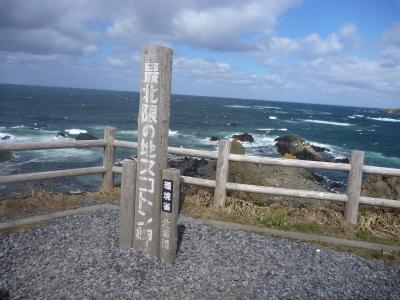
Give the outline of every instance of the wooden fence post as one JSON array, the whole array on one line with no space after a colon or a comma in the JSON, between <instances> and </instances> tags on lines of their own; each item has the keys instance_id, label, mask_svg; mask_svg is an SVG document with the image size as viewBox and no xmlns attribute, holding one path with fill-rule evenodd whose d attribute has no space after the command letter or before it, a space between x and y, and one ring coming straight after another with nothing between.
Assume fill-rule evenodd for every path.
<instances>
[{"instance_id":1,"label":"wooden fence post","mask_svg":"<svg viewBox=\"0 0 400 300\"><path fill-rule=\"evenodd\" d=\"M103 165L106 169L106 170L103 176L102 189L106 190L110 189L114 187L114 175L112 171L112 167L114 166L115 154L115 147L113 146L113 142L116 138L116 129L112 127L106 127L104 130L104 140L106 144L104 148L103 157Z\"/></svg>"},{"instance_id":2,"label":"wooden fence post","mask_svg":"<svg viewBox=\"0 0 400 300\"><path fill-rule=\"evenodd\" d=\"M120 236L119 243L121 248L133 248L134 224L134 210L135 202L136 180L137 165L136 161L127 159L123 161L121 184L121 190L120 213Z\"/></svg>"},{"instance_id":3,"label":"wooden fence post","mask_svg":"<svg viewBox=\"0 0 400 300\"><path fill-rule=\"evenodd\" d=\"M217 165L216 174L216 185L214 193L214 207L224 207L225 203L226 195L226 183L228 182L229 170L229 158L231 143L228 139L221 139L218 143L219 148L218 153Z\"/></svg>"},{"instance_id":4,"label":"wooden fence post","mask_svg":"<svg viewBox=\"0 0 400 300\"><path fill-rule=\"evenodd\" d=\"M167 167L168 145L168 139L170 108L172 62L172 49L161 46L144 46L142 50L142 56L141 71L142 73L138 122L137 177L135 215L135 223L134 248L141 251L145 256L159 256L160 236L160 213L162 190L162 170Z\"/></svg>"},{"instance_id":5,"label":"wooden fence post","mask_svg":"<svg viewBox=\"0 0 400 300\"><path fill-rule=\"evenodd\" d=\"M347 187L347 201L345 205L345 209L344 214L345 220L353 224L357 224L357 219L359 207L359 203L361 190L363 169L364 161L364 151L353 150L351 154L350 163L351 168L348 174Z\"/></svg>"},{"instance_id":6,"label":"wooden fence post","mask_svg":"<svg viewBox=\"0 0 400 300\"><path fill-rule=\"evenodd\" d=\"M162 184L163 190L161 208L161 216L160 221L161 225L160 232L160 249L159 256L162 262L174 263L176 258L177 244L177 223L179 208L180 176L180 170L172 168L163 169Z\"/></svg>"}]
</instances>

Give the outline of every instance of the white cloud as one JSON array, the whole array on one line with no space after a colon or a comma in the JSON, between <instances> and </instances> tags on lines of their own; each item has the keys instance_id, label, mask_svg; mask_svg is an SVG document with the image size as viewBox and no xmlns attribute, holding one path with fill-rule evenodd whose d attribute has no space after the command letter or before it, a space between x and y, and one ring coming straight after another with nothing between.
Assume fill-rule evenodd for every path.
<instances>
[{"instance_id":1,"label":"white cloud","mask_svg":"<svg viewBox=\"0 0 400 300\"><path fill-rule=\"evenodd\" d=\"M314 55L323 55L341 52L344 46L340 41L338 35L334 32L325 39L321 39L318 34L313 33L305 37L302 42L304 46L305 51Z\"/></svg>"}]
</instances>

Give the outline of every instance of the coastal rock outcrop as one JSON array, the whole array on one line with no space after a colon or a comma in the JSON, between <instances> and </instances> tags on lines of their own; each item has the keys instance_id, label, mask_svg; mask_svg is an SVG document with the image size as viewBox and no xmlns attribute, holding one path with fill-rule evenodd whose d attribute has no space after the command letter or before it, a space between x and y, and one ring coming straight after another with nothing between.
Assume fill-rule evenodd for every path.
<instances>
[{"instance_id":1,"label":"coastal rock outcrop","mask_svg":"<svg viewBox=\"0 0 400 300\"><path fill-rule=\"evenodd\" d=\"M216 136L212 136L208 139L211 141L219 141L220 139L221 138Z\"/></svg>"},{"instance_id":2,"label":"coastal rock outcrop","mask_svg":"<svg viewBox=\"0 0 400 300\"><path fill-rule=\"evenodd\" d=\"M208 168L210 167L208 161L209 160L189 157L186 157L182 158L172 159L168 160L168 167L172 168L176 168L180 170L182 175L184 176L201 177L207 177L207 176L209 172Z\"/></svg>"},{"instance_id":3,"label":"coastal rock outcrop","mask_svg":"<svg viewBox=\"0 0 400 300\"><path fill-rule=\"evenodd\" d=\"M361 194L364 196L400 200L400 177L387 176L377 175L368 175L367 179L363 182Z\"/></svg>"},{"instance_id":4,"label":"coastal rock outcrop","mask_svg":"<svg viewBox=\"0 0 400 300\"><path fill-rule=\"evenodd\" d=\"M98 138L94 136L87 133L80 133L74 138L77 140L98 140Z\"/></svg>"},{"instance_id":5,"label":"coastal rock outcrop","mask_svg":"<svg viewBox=\"0 0 400 300\"><path fill-rule=\"evenodd\" d=\"M229 182L238 183L295 189L303 189L317 191L327 191L318 181L322 180L309 171L301 168L284 167L252 163L237 162L233 161L229 165ZM257 202L270 203L278 202L289 207L318 207L322 205L328 206L332 206L332 202L296 198L270 195L265 194L247 193L232 191L228 191L228 195ZM240 142L234 139L231 145L231 153L236 154L245 154L245 149ZM216 170L216 161L209 161L210 164L208 178L214 179Z\"/></svg>"},{"instance_id":6,"label":"coastal rock outcrop","mask_svg":"<svg viewBox=\"0 0 400 300\"><path fill-rule=\"evenodd\" d=\"M61 131L57 133L56 137L59 137L68 138L68 134L64 132Z\"/></svg>"},{"instance_id":7,"label":"coastal rock outcrop","mask_svg":"<svg viewBox=\"0 0 400 300\"><path fill-rule=\"evenodd\" d=\"M383 111L387 113L396 114L400 114L400 108L392 108L390 109L384 109Z\"/></svg>"},{"instance_id":8,"label":"coastal rock outcrop","mask_svg":"<svg viewBox=\"0 0 400 300\"><path fill-rule=\"evenodd\" d=\"M7 150L0 150L0 162L3 162L11 160L14 157L11 151Z\"/></svg>"},{"instance_id":9,"label":"coastal rock outcrop","mask_svg":"<svg viewBox=\"0 0 400 300\"><path fill-rule=\"evenodd\" d=\"M244 134L237 134L232 136L232 138L242 142L250 142L250 143L254 142L254 139L252 135L247 133L242 133Z\"/></svg>"},{"instance_id":10,"label":"coastal rock outcrop","mask_svg":"<svg viewBox=\"0 0 400 300\"><path fill-rule=\"evenodd\" d=\"M296 135L291 134L279 137L275 139L275 147L282 156L290 154L292 158L295 158L303 160L307 160L329 162L339 162L348 163L348 159L346 158L335 159L330 153L330 149L313 145L302 138Z\"/></svg>"}]
</instances>

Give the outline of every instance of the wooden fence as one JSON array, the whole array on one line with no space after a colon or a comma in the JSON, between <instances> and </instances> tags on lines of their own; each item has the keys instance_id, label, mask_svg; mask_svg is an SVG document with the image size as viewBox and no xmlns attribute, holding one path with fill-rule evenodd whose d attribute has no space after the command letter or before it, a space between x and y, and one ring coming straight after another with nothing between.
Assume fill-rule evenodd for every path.
<instances>
[{"instance_id":1,"label":"wooden fence","mask_svg":"<svg viewBox=\"0 0 400 300\"><path fill-rule=\"evenodd\" d=\"M213 159L217 160L216 180L212 180L185 176L180 176L180 181L183 183L215 188L214 206L223 207L225 202L226 190L249 192L285 196L345 202L345 219L351 223L356 223L359 204L372 205L385 207L400 208L400 201L388 199L367 197L360 195L363 173L390 176L400 176L400 169L378 167L364 165L364 155L362 151L353 150L351 155L350 164L287 159L234 154L230 154L230 140L220 140L217 152L173 147L168 147L168 154ZM234 183L228 182L229 166L229 161L274 165L293 167L319 169L349 172L346 195L328 192L321 192ZM114 174L122 174L123 168L115 166L115 147L131 149L137 149L138 143L116 140L116 129L108 126L104 131L104 139L100 140L80 141L58 141L23 143L6 143L0 144L0 151L5 150L13 151L36 150L71 148L80 148L103 147L103 166L52 171L0 176L0 184L76 176L99 174L103 175L102 188L108 189L114 186Z\"/></svg>"}]
</instances>

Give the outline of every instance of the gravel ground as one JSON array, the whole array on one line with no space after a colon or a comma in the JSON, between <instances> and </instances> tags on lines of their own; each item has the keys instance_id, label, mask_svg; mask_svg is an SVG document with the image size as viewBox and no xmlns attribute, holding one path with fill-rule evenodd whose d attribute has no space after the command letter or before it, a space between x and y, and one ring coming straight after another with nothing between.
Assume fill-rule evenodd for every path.
<instances>
[{"instance_id":1,"label":"gravel ground","mask_svg":"<svg viewBox=\"0 0 400 300\"><path fill-rule=\"evenodd\" d=\"M0 297L9 294L12 299L26 298L33 299L130 299L134 298L207 299L256 299L265 298L272 299L315 298L400 299L400 265L379 260L368 260L352 254L337 252L326 249L317 250L315 246L210 226L181 215L179 229L182 239L175 265L164 264L153 258L148 258L133 250L123 250L118 248L118 210L103 209L98 211L57 219L22 234L0 235Z\"/></svg>"}]
</instances>

